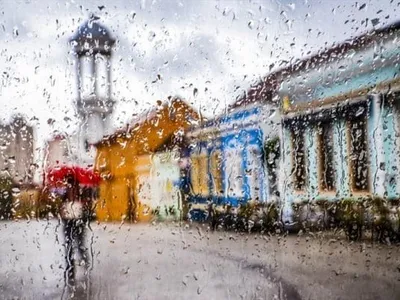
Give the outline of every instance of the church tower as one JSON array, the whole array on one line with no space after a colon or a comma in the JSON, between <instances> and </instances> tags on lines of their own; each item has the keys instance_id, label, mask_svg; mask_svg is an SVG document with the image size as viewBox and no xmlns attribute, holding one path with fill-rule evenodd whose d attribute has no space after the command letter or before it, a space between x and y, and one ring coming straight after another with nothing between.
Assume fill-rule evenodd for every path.
<instances>
[{"instance_id":1,"label":"church tower","mask_svg":"<svg viewBox=\"0 0 400 300\"><path fill-rule=\"evenodd\" d=\"M95 16L91 16L88 20L79 27L75 35L70 39L70 43L75 60L77 92L76 99L76 109L81 121L79 129L76 144L77 161L81 164L92 164L94 160L95 149L94 144L101 140L104 135L109 134L110 128L110 119L114 104L111 95L111 60L113 47L115 43L115 39L111 37L109 30L98 23L99 18Z\"/></svg>"}]
</instances>

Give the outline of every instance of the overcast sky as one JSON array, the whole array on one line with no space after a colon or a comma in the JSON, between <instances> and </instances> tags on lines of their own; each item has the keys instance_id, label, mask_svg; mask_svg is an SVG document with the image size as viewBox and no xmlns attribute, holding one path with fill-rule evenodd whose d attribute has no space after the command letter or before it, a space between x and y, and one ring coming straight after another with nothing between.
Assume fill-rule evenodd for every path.
<instances>
[{"instance_id":1,"label":"overcast sky","mask_svg":"<svg viewBox=\"0 0 400 300\"><path fill-rule=\"evenodd\" d=\"M254 81L269 72L271 64L278 66L280 62L303 57L330 45L361 34L368 30L394 22L399 14L400 5L398 0L352 1L348 0L238 1L134 1L112 0L108 1L0 0L0 68L2 72L2 83L0 87L0 118L5 122L16 112L24 114L35 127L38 134L37 148L55 130L70 132L76 128L76 120L73 102L75 95L73 58L69 53L68 40L90 13L95 13L118 40L113 59L113 97L117 101L113 119L115 129L129 121L159 100L164 100L170 95L180 95L209 117L218 114ZM195 88L199 91L196 97L192 94ZM56 120L49 125L48 119ZM161 80L156 80L160 74Z\"/></svg>"}]
</instances>

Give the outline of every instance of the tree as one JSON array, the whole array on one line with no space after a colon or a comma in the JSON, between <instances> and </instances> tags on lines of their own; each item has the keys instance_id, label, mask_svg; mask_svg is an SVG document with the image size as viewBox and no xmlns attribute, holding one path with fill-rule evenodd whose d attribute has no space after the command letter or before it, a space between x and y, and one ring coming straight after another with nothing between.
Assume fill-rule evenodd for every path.
<instances>
[{"instance_id":1,"label":"tree","mask_svg":"<svg viewBox=\"0 0 400 300\"><path fill-rule=\"evenodd\" d=\"M11 178L3 176L1 177L0 178L0 220L8 220L12 218L12 182Z\"/></svg>"}]
</instances>

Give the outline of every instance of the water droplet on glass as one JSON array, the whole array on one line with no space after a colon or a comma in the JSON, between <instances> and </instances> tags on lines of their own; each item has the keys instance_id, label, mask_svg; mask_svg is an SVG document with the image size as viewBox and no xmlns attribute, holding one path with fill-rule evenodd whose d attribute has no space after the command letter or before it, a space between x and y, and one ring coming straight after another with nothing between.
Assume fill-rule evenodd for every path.
<instances>
[{"instance_id":1,"label":"water droplet on glass","mask_svg":"<svg viewBox=\"0 0 400 300\"><path fill-rule=\"evenodd\" d=\"M131 12L129 15L129 22L132 23L134 22L136 15L136 13L135 12Z\"/></svg>"},{"instance_id":2,"label":"water droplet on glass","mask_svg":"<svg viewBox=\"0 0 400 300\"><path fill-rule=\"evenodd\" d=\"M19 32L18 27L14 27L13 30L13 35L14 37L18 37L19 36Z\"/></svg>"},{"instance_id":3,"label":"water droplet on glass","mask_svg":"<svg viewBox=\"0 0 400 300\"><path fill-rule=\"evenodd\" d=\"M149 32L148 40L151 41L153 41L156 35L155 32L151 31L152 32Z\"/></svg>"}]
</instances>

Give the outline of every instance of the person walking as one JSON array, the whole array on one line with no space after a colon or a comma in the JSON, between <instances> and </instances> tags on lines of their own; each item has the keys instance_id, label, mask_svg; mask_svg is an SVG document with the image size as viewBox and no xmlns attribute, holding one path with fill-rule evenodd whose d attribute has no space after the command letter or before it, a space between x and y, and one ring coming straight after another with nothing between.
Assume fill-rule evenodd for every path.
<instances>
[{"instance_id":1,"label":"person walking","mask_svg":"<svg viewBox=\"0 0 400 300\"><path fill-rule=\"evenodd\" d=\"M66 192L63 198L60 215L62 224L62 230L64 237L65 259L66 260L65 279L70 283L74 283L76 272L75 257L78 255L86 268L88 268L89 260L88 256L89 252L86 243L86 231L90 221L90 216L91 206L90 199L83 199L80 194L79 183L73 175L66 175Z\"/></svg>"}]
</instances>

